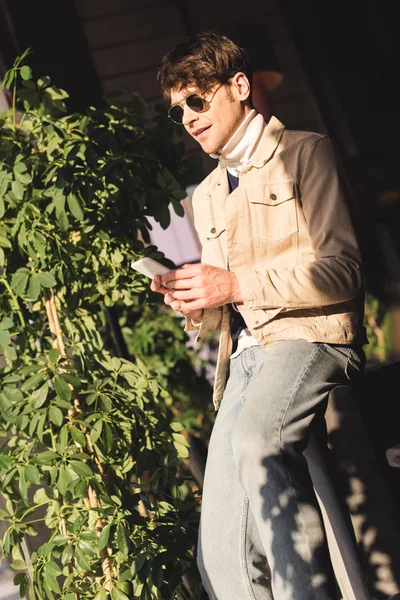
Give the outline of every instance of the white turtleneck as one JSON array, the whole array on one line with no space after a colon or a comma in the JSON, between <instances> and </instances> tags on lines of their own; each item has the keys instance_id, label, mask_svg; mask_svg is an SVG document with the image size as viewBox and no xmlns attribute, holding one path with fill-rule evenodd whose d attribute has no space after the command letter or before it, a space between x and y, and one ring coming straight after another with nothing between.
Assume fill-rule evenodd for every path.
<instances>
[{"instance_id":1,"label":"white turtleneck","mask_svg":"<svg viewBox=\"0 0 400 600\"><path fill-rule=\"evenodd\" d=\"M223 166L226 166L229 173L237 177L243 167L250 162L255 150L262 135L264 127L264 118L256 109L252 109L226 144L218 153L210 154L211 157L220 160Z\"/></svg>"},{"instance_id":2,"label":"white turtleneck","mask_svg":"<svg viewBox=\"0 0 400 600\"><path fill-rule=\"evenodd\" d=\"M256 148L264 130L264 118L256 109L252 109L242 122L230 139L218 153L214 154L210 154L211 157L220 160L223 166L226 166L228 172L236 177L238 177L241 170L250 162ZM259 345L257 341L246 328L239 335L237 348L231 358L235 357L241 353L244 349L249 347Z\"/></svg>"}]
</instances>

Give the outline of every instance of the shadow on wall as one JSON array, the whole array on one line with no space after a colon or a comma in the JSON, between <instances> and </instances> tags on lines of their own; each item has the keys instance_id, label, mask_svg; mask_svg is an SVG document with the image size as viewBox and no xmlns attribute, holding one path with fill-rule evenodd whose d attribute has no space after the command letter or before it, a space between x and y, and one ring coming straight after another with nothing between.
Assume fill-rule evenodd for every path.
<instances>
[{"instance_id":1,"label":"shadow on wall","mask_svg":"<svg viewBox=\"0 0 400 600\"><path fill-rule=\"evenodd\" d=\"M385 600L388 596L400 592L400 527L398 506L400 489L399 484L400 470L389 467L384 452L399 436L400 409L395 405L394 382L400 379L400 362L386 367L380 367L366 371L359 387L352 396L349 389L344 386L337 388L331 396L326 415L328 429L329 445L333 453L335 474L331 468L331 474L334 479L335 487L344 500L350 513L358 548L361 564L366 575L369 591L375 600Z\"/></svg>"}]
</instances>

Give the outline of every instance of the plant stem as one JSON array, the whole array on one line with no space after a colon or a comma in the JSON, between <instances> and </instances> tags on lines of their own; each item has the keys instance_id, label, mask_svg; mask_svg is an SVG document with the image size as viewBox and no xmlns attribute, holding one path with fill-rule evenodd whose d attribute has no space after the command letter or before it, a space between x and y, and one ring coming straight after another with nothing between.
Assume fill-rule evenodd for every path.
<instances>
[{"instance_id":1,"label":"plant stem","mask_svg":"<svg viewBox=\"0 0 400 600\"><path fill-rule=\"evenodd\" d=\"M53 289L50 289L45 300L46 310L49 323L49 327L53 337L54 345L59 351L62 357L66 358L65 346L62 331L59 320ZM104 589L109 593L113 586L110 556L112 553L111 548L107 547L101 551L102 570L105 577ZM101 505L93 487L89 484L87 493L83 494L83 499L86 505L89 509L98 509ZM75 390L71 384L69 384L73 394L73 405L69 411L68 415L71 420L76 412L82 412ZM104 523L100 516L97 516L96 523L96 531L99 536L104 527ZM104 471L98 457L95 456L95 461L101 475L104 477ZM93 448L88 434L86 434L86 438L89 443L88 447L93 453ZM65 522L64 527L66 534Z\"/></svg>"},{"instance_id":2,"label":"plant stem","mask_svg":"<svg viewBox=\"0 0 400 600\"><path fill-rule=\"evenodd\" d=\"M15 76L15 82L13 88L13 103L12 107L13 121L13 126L15 130L16 126L16 84L16 73Z\"/></svg>"},{"instance_id":3,"label":"plant stem","mask_svg":"<svg viewBox=\"0 0 400 600\"><path fill-rule=\"evenodd\" d=\"M31 560L31 554L29 546L25 535L24 535L21 541L21 549L27 566L28 576L29 579L31 584L33 584L34 578L32 561Z\"/></svg>"},{"instance_id":4,"label":"plant stem","mask_svg":"<svg viewBox=\"0 0 400 600\"><path fill-rule=\"evenodd\" d=\"M45 520L45 518L39 518L41 519L37 519L29 521L24 521L24 525L29 525L34 524L38 522L44 522Z\"/></svg>"},{"instance_id":5,"label":"plant stem","mask_svg":"<svg viewBox=\"0 0 400 600\"><path fill-rule=\"evenodd\" d=\"M1 282L3 283L7 290L15 305L15 309L19 317L22 327L24 328L26 327L26 323L21 310L18 300L17 296L15 295L8 282L5 278L1 278Z\"/></svg>"}]
</instances>

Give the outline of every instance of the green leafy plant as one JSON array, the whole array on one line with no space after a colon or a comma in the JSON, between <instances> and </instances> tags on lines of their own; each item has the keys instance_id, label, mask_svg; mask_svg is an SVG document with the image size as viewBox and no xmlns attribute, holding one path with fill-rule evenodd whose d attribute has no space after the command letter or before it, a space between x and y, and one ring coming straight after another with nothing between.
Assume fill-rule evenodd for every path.
<instances>
[{"instance_id":1,"label":"green leafy plant","mask_svg":"<svg viewBox=\"0 0 400 600\"><path fill-rule=\"evenodd\" d=\"M177 315L172 315L165 306L158 306L156 311L151 304L138 311L133 307L123 312L120 318L120 323L130 356L140 356L157 376L160 385L170 393L173 403L171 407L184 427L187 433L201 438L207 444L215 417L215 412L212 402L212 374L208 374L208 370L213 367L212 350L209 344L204 348L202 344L193 348L183 327L183 319ZM202 358L202 349L206 357Z\"/></svg>"},{"instance_id":2,"label":"green leafy plant","mask_svg":"<svg viewBox=\"0 0 400 600\"><path fill-rule=\"evenodd\" d=\"M365 313L365 325L369 342L365 347L366 357L369 365L379 365L391 360L395 356L393 338L393 318L395 306L392 306L382 300L377 298L371 291L366 290Z\"/></svg>"},{"instance_id":3,"label":"green leafy plant","mask_svg":"<svg viewBox=\"0 0 400 600\"><path fill-rule=\"evenodd\" d=\"M13 106L0 118L0 355L2 370L0 385L0 492L6 503L0 519L9 523L3 539L3 549L18 572L14 581L31 600L132 599L148 600L196 597L200 585L193 558L198 522L198 498L183 483L180 466L189 444L164 382L141 357L137 347L134 361L116 356L106 338L107 321L104 308L142 306L153 301L144 277L131 271L130 262L144 255L169 263L150 243L148 215L167 227L170 204L179 215L190 162L183 159L182 143L173 143L174 126L166 119L162 107L156 119L149 122L146 104L136 95L122 101L109 101L101 108L90 107L85 114L66 114L67 92L54 86L47 76L34 82L30 68L25 63L27 51L4 76L3 85L12 92ZM26 549L33 542L39 520L47 526L48 539L30 554Z\"/></svg>"}]
</instances>

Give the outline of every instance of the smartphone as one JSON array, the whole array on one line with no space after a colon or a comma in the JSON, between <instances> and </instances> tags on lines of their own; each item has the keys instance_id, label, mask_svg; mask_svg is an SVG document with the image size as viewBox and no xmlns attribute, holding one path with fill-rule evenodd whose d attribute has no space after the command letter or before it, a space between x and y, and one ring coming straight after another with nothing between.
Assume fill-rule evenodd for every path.
<instances>
[{"instance_id":1,"label":"smartphone","mask_svg":"<svg viewBox=\"0 0 400 600\"><path fill-rule=\"evenodd\" d=\"M168 268L149 257L145 257L131 263L131 267L139 272L152 279L153 279L155 275L162 275L167 273L172 270Z\"/></svg>"}]
</instances>

